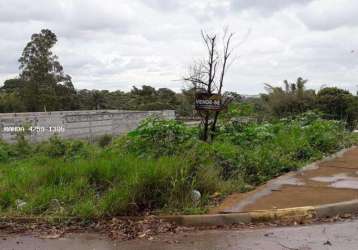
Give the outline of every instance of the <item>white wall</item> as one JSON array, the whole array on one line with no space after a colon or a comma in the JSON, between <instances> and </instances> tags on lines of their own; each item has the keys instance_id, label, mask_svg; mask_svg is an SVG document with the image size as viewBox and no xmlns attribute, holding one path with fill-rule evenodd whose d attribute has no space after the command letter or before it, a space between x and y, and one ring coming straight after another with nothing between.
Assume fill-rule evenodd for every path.
<instances>
[{"instance_id":1,"label":"white wall","mask_svg":"<svg viewBox=\"0 0 358 250\"><path fill-rule=\"evenodd\" d=\"M133 111L111 110L98 110L94 111L67 111L45 112L21 113L4 113L0 114L0 139L9 142L15 141L16 131L21 128L25 129L29 135L27 136L30 141L35 142L46 140L55 133L64 138L93 139L104 134L117 135L126 133L136 128L142 120L150 116L157 116L166 119L175 119L175 111L171 110L155 111ZM32 131L28 130L32 127Z\"/></svg>"}]
</instances>

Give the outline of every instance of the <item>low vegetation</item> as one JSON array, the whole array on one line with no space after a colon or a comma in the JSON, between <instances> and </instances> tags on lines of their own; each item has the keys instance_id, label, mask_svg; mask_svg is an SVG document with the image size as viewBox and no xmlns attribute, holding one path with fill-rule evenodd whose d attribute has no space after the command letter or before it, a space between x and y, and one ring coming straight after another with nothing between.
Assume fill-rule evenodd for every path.
<instances>
[{"instance_id":1,"label":"low vegetation","mask_svg":"<svg viewBox=\"0 0 358 250\"><path fill-rule=\"evenodd\" d=\"M109 135L99 141L99 145L92 145L82 141L66 140L55 137L46 142L34 145L28 143L20 136L18 142L12 145L0 142L0 210L3 215L44 215L77 216L84 218L92 218L118 215L139 214L144 212L201 213L212 203L214 197L222 197L236 191L246 191L278 175L300 167L309 162L354 143L354 139L341 122L327 120L323 120L314 113L307 113L293 118L285 118L272 123L262 122L233 122L229 119L222 119L214 142L206 143L199 140L197 128L189 128L177 121L165 121L152 118L143 122L140 127L127 135L112 139ZM193 189L198 191L202 194L199 200L193 198Z\"/></svg>"}]
</instances>

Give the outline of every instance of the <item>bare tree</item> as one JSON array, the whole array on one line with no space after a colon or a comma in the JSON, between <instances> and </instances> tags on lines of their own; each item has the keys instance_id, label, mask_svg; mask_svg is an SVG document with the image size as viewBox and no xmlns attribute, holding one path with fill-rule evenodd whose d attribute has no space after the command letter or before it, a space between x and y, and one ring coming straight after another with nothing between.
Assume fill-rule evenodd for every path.
<instances>
[{"instance_id":1,"label":"bare tree","mask_svg":"<svg viewBox=\"0 0 358 250\"><path fill-rule=\"evenodd\" d=\"M229 60L232 54L233 50L231 47L231 41L234 34L229 32L226 28L222 37L222 44L218 45L216 34L211 35L202 31L201 35L207 50L207 57L204 59L195 63L191 68L190 75L184 79L192 84L195 89L196 93L200 92L204 92L209 95L216 94L220 96L222 95L224 80L228 69L232 61ZM205 141L213 140L216 131L217 123L221 110L210 111L209 109L204 111L197 111L202 118L202 121L201 139ZM226 104L222 99L222 107Z\"/></svg>"}]
</instances>

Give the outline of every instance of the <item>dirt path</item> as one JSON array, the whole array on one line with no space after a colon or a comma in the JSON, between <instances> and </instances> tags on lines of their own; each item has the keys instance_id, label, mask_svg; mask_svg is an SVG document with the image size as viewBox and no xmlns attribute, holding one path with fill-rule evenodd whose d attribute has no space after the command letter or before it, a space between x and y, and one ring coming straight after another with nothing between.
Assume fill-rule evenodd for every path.
<instances>
[{"instance_id":1,"label":"dirt path","mask_svg":"<svg viewBox=\"0 0 358 250\"><path fill-rule=\"evenodd\" d=\"M213 209L210 213L235 212L240 212L267 209L284 208L319 205L333 203L358 199L358 148L354 147L350 149L337 154L335 158L322 161L316 164L312 164L299 171L290 173L275 179L260 187L250 192L242 194L234 194L230 196L218 207Z\"/></svg>"}]
</instances>

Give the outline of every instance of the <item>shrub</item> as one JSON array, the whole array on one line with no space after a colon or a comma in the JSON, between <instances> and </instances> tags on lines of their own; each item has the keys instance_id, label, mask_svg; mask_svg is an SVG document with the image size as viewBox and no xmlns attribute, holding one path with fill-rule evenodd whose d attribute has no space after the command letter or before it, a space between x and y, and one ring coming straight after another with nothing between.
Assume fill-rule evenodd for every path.
<instances>
[{"instance_id":1,"label":"shrub","mask_svg":"<svg viewBox=\"0 0 358 250\"><path fill-rule=\"evenodd\" d=\"M174 120L163 120L156 118L149 118L144 120L138 128L128 134L128 138L127 149L139 155L148 154L152 154L156 156L163 155L173 155L177 153L178 147L193 137L194 130L187 128L184 124Z\"/></svg>"},{"instance_id":2,"label":"shrub","mask_svg":"<svg viewBox=\"0 0 358 250\"><path fill-rule=\"evenodd\" d=\"M4 162L9 160L10 156L9 157L9 152L8 145L7 145L4 143L0 142L0 162Z\"/></svg>"},{"instance_id":3,"label":"shrub","mask_svg":"<svg viewBox=\"0 0 358 250\"><path fill-rule=\"evenodd\" d=\"M101 136L98 141L99 146L103 148L104 148L110 145L112 141L112 135L106 134L102 136Z\"/></svg>"},{"instance_id":4,"label":"shrub","mask_svg":"<svg viewBox=\"0 0 358 250\"><path fill-rule=\"evenodd\" d=\"M18 133L16 137L16 142L14 146L13 147L14 156L15 156L18 158L23 158L28 157L30 156L33 149L32 147L25 137L26 136L22 133Z\"/></svg>"},{"instance_id":5,"label":"shrub","mask_svg":"<svg viewBox=\"0 0 358 250\"><path fill-rule=\"evenodd\" d=\"M0 195L0 210L3 209L5 209L11 206L11 205L15 203L14 200L12 193L8 191L4 191L6 192L1 192Z\"/></svg>"},{"instance_id":6,"label":"shrub","mask_svg":"<svg viewBox=\"0 0 358 250\"><path fill-rule=\"evenodd\" d=\"M82 141L76 140L70 141L72 140L68 141L67 140L66 146L65 157L66 159L85 158L89 157L90 153L90 151L92 151L90 145Z\"/></svg>"},{"instance_id":7,"label":"shrub","mask_svg":"<svg viewBox=\"0 0 358 250\"><path fill-rule=\"evenodd\" d=\"M12 159L20 159L33 156L32 155L33 150L33 146L29 144L25 138L17 136L16 139L16 143L14 144L9 144L4 142L0 140L0 162L4 162L8 161Z\"/></svg>"},{"instance_id":8,"label":"shrub","mask_svg":"<svg viewBox=\"0 0 358 250\"><path fill-rule=\"evenodd\" d=\"M217 138L217 140L213 145L218 164L222 169L223 178L231 178L238 175L242 176L247 183L254 184L258 184L282 173L300 167L307 161L319 158L324 154L334 151L350 144L345 141L347 134L342 123L320 119L317 114L311 112L294 118L285 118L272 123L253 123L234 125L228 125Z\"/></svg>"},{"instance_id":9,"label":"shrub","mask_svg":"<svg viewBox=\"0 0 358 250\"><path fill-rule=\"evenodd\" d=\"M61 157L65 155L66 151L66 146L65 141L60 138L57 136L52 136L49 140L47 147L45 150L49 157Z\"/></svg>"},{"instance_id":10,"label":"shrub","mask_svg":"<svg viewBox=\"0 0 358 250\"><path fill-rule=\"evenodd\" d=\"M313 147L318 149L322 152L331 152L338 149L342 147L342 141L341 141L344 137L344 128L342 123L335 121L331 121L318 119L308 126L304 127L307 138L309 142Z\"/></svg>"},{"instance_id":11,"label":"shrub","mask_svg":"<svg viewBox=\"0 0 358 250\"><path fill-rule=\"evenodd\" d=\"M52 158L58 158L62 157L67 160L71 159L80 158L87 158L90 154L91 148L89 144L79 140L66 140L61 138L57 136L52 136L49 140L38 145L36 151L40 153L43 153L48 156Z\"/></svg>"}]
</instances>

